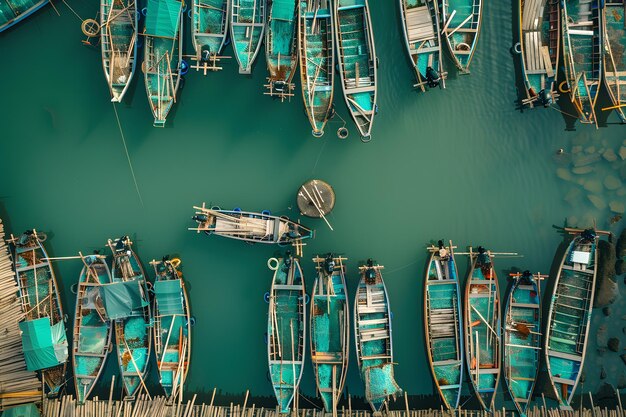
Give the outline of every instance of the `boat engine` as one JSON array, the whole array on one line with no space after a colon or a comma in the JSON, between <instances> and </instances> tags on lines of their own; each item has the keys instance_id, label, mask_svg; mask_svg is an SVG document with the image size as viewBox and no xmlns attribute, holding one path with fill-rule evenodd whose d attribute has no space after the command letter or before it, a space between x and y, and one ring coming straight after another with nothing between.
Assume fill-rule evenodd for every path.
<instances>
[{"instance_id":1,"label":"boat engine","mask_svg":"<svg viewBox=\"0 0 626 417\"><path fill-rule=\"evenodd\" d=\"M547 91L543 88L539 93L539 99L540 101L544 107L548 107L553 103L553 99L551 91Z\"/></svg>"},{"instance_id":2,"label":"boat engine","mask_svg":"<svg viewBox=\"0 0 626 417\"><path fill-rule=\"evenodd\" d=\"M441 78L439 72L438 72L433 68L429 66L426 70L426 79L428 83L428 86L432 88L433 87L439 86L439 85Z\"/></svg>"}]
</instances>

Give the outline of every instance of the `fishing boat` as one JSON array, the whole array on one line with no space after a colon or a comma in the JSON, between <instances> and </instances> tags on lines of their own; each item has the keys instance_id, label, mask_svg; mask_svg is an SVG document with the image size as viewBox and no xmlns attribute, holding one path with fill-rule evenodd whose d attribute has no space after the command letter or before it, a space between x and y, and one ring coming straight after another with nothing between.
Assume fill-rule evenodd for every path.
<instances>
[{"instance_id":1,"label":"fishing boat","mask_svg":"<svg viewBox=\"0 0 626 417\"><path fill-rule=\"evenodd\" d=\"M602 21L604 31L603 34L605 42L604 61L604 74L603 79L614 109L617 113L622 123L626 123L626 115L623 108L626 107L626 54L623 53L626 49L626 36L624 36L624 25L626 12L624 0L605 0Z\"/></svg>"},{"instance_id":2,"label":"fishing boat","mask_svg":"<svg viewBox=\"0 0 626 417\"><path fill-rule=\"evenodd\" d=\"M25 232L19 237L11 236L9 242L11 247L19 293L22 308L25 314L25 321L19 324L22 331L22 338L27 369L31 371L39 371L42 379L48 388L50 396L56 396L66 381L65 377L68 358L68 345L66 335L65 320L55 275L43 244L46 239L46 235L33 229Z\"/></svg>"},{"instance_id":3,"label":"fishing boat","mask_svg":"<svg viewBox=\"0 0 626 417\"><path fill-rule=\"evenodd\" d=\"M239 209L231 210L223 210L217 207L206 208L204 202L201 207L193 206L197 213L191 218L198 223L198 227L187 229L196 231L250 242L271 243L284 245L289 244L313 237L313 231L308 228L285 217L272 216L267 210L261 213L246 212Z\"/></svg>"},{"instance_id":4,"label":"fishing boat","mask_svg":"<svg viewBox=\"0 0 626 417\"><path fill-rule=\"evenodd\" d=\"M459 404L464 371L463 328L461 321L461 296L456 263L454 256L452 241L447 247L440 239L437 246L430 246L428 249L431 254L424 283L424 324L427 350L430 367L438 391L445 406L449 409L456 409Z\"/></svg>"},{"instance_id":5,"label":"fishing boat","mask_svg":"<svg viewBox=\"0 0 626 417\"><path fill-rule=\"evenodd\" d=\"M493 265L493 254L478 246L478 252L470 252L471 267L465 288L464 319L466 360L469 366L470 379L477 397L482 407L486 410L492 410L500 377L501 351L501 330L499 290L497 277Z\"/></svg>"},{"instance_id":6,"label":"fishing boat","mask_svg":"<svg viewBox=\"0 0 626 417\"><path fill-rule=\"evenodd\" d=\"M533 275L528 270L521 273L511 274L514 280L513 284L505 301L504 314L505 323L504 332L504 377L508 390L521 417L525 416L533 391L538 373L540 360L539 356L542 348L541 331L541 309L539 280L546 277L539 274Z\"/></svg>"},{"instance_id":7,"label":"fishing boat","mask_svg":"<svg viewBox=\"0 0 626 417\"><path fill-rule=\"evenodd\" d=\"M230 35L236 59L239 65L239 74L251 74L252 70L252 66L258 54L262 42L266 19L266 0L232 0L230 18Z\"/></svg>"},{"instance_id":8,"label":"fishing boat","mask_svg":"<svg viewBox=\"0 0 626 417\"><path fill-rule=\"evenodd\" d=\"M221 58L220 55L226 41L228 34L228 12L231 6L231 0L192 0L192 25L191 29L193 45L196 53L195 60L197 64L191 67L199 70L203 69L205 76L208 70L215 71L223 69L217 65Z\"/></svg>"},{"instance_id":9,"label":"fishing boat","mask_svg":"<svg viewBox=\"0 0 626 417\"><path fill-rule=\"evenodd\" d=\"M600 21L601 11L597 0L586 1L582 0L563 0L561 4L562 10L561 23L562 27L564 66L564 78L568 86L570 99L576 110L580 123L597 124L596 116L594 108L598 94L602 76L602 32L600 28Z\"/></svg>"},{"instance_id":10,"label":"fishing boat","mask_svg":"<svg viewBox=\"0 0 626 417\"><path fill-rule=\"evenodd\" d=\"M178 269L181 261L176 258L171 260L166 257L159 261L151 261L156 277L154 285L154 346L160 378L160 382L168 398L173 401L178 396L182 396L183 385L188 372L191 354L191 323L188 298L182 275Z\"/></svg>"},{"instance_id":11,"label":"fishing boat","mask_svg":"<svg viewBox=\"0 0 626 417\"><path fill-rule=\"evenodd\" d=\"M520 31L519 35L520 39L519 44L515 46L517 52L521 54L521 62L524 85L524 97L521 102L531 108L537 103L546 107L553 103L556 97L555 84L557 77L559 54L560 26L559 0L519 0L519 14L520 18L519 27Z\"/></svg>"},{"instance_id":12,"label":"fishing boat","mask_svg":"<svg viewBox=\"0 0 626 417\"><path fill-rule=\"evenodd\" d=\"M183 50L182 45L183 39L181 35L183 25L182 0L148 0L144 31L145 39L143 68L146 90L150 107L154 116L154 127L165 127L167 116L176 100L176 95L179 88L183 63L182 56Z\"/></svg>"},{"instance_id":13,"label":"fishing boat","mask_svg":"<svg viewBox=\"0 0 626 417\"><path fill-rule=\"evenodd\" d=\"M405 43L413 67L415 71L418 83L413 86L417 87L426 92L425 86L432 88L439 86L445 88L445 74L443 68L439 23L440 19L439 6L437 0L399 0L402 24Z\"/></svg>"},{"instance_id":14,"label":"fishing boat","mask_svg":"<svg viewBox=\"0 0 626 417\"><path fill-rule=\"evenodd\" d=\"M482 18L482 0L442 0L441 21L443 24L442 33L453 61L462 74L469 74L469 66L473 57L477 44L481 26Z\"/></svg>"},{"instance_id":15,"label":"fishing boat","mask_svg":"<svg viewBox=\"0 0 626 417\"><path fill-rule=\"evenodd\" d=\"M345 276L345 267L343 263L348 258L338 257L330 253L323 257L318 256L312 259L316 263L317 276L313 287L310 322L311 358L316 379L316 386L323 403L325 411L337 415L337 404L342 394L346 379L349 357L349 345L350 337L349 314Z\"/></svg>"},{"instance_id":16,"label":"fishing boat","mask_svg":"<svg viewBox=\"0 0 626 417\"><path fill-rule=\"evenodd\" d=\"M381 412L387 405L389 398L394 398L402 392L394 378L394 369L391 318L391 312L386 289L381 272L383 266L374 263L370 258L365 265L359 267L361 277L357 289L354 305L354 323L357 360L361 377L365 384L365 396L370 405L373 412Z\"/></svg>"},{"instance_id":17,"label":"fishing boat","mask_svg":"<svg viewBox=\"0 0 626 417\"><path fill-rule=\"evenodd\" d=\"M266 60L269 74L266 94L283 100L292 98L294 86L291 82L295 74L298 61L297 32L297 16L299 1L293 0L268 0L269 13L265 33L265 44Z\"/></svg>"},{"instance_id":18,"label":"fishing boat","mask_svg":"<svg viewBox=\"0 0 626 417\"><path fill-rule=\"evenodd\" d=\"M77 286L77 293L75 313L72 363L74 372L74 384L78 403L83 405L96 385L104 367L109 353L112 349L112 322L108 319L99 290L101 285L111 284L111 274L103 256L91 255L82 258L84 263Z\"/></svg>"},{"instance_id":19,"label":"fishing boat","mask_svg":"<svg viewBox=\"0 0 626 417\"><path fill-rule=\"evenodd\" d=\"M121 102L130 84L135 71L135 67L137 59L137 50L136 45L138 29L138 16L136 4L136 0L101 0L100 5L101 49L104 72L111 95L111 102Z\"/></svg>"},{"instance_id":20,"label":"fishing boat","mask_svg":"<svg viewBox=\"0 0 626 417\"><path fill-rule=\"evenodd\" d=\"M374 117L377 111L376 99L377 95L377 69L378 63L375 50L374 39L367 0L336 0L334 4L335 34L337 49L338 68L345 100L351 115L363 139L370 138Z\"/></svg>"},{"instance_id":21,"label":"fishing boat","mask_svg":"<svg viewBox=\"0 0 626 417\"><path fill-rule=\"evenodd\" d=\"M268 338L268 356L269 374L277 400L280 413L289 413L292 401L297 392L303 370L306 339L306 290L303 277L298 258L292 256L288 250L284 258L268 260L268 266L274 273L269 298L269 306L267 332Z\"/></svg>"},{"instance_id":22,"label":"fishing boat","mask_svg":"<svg viewBox=\"0 0 626 417\"><path fill-rule=\"evenodd\" d=\"M575 234L564 255L555 279L548 315L548 322L545 340L545 351L548 374L555 393L561 407L568 410L579 381L583 367L588 339L589 328L592 312L596 278L597 250L598 234L603 233L594 230L564 229L570 233Z\"/></svg>"},{"instance_id":23,"label":"fishing boat","mask_svg":"<svg viewBox=\"0 0 626 417\"><path fill-rule=\"evenodd\" d=\"M0 33L31 15L49 3L49 0L3 0L0 4Z\"/></svg>"}]
</instances>

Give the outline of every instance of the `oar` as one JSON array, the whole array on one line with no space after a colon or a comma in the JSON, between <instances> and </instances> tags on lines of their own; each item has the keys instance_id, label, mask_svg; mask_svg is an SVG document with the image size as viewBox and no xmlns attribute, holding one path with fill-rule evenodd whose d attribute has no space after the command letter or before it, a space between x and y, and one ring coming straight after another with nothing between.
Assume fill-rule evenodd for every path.
<instances>
[{"instance_id":1,"label":"oar","mask_svg":"<svg viewBox=\"0 0 626 417\"><path fill-rule=\"evenodd\" d=\"M493 333L497 338L497 334L487 321L485 319L482 315L474 306L470 306L477 314L481 320Z\"/></svg>"}]
</instances>

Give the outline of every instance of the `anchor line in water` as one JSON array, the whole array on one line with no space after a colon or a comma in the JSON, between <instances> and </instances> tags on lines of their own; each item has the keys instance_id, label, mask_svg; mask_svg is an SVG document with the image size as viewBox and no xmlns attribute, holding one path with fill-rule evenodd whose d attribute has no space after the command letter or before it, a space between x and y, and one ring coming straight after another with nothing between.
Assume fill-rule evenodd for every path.
<instances>
[{"instance_id":1,"label":"anchor line in water","mask_svg":"<svg viewBox=\"0 0 626 417\"><path fill-rule=\"evenodd\" d=\"M559 109L552 105L549 107L563 114L575 119L578 119L578 116L570 114Z\"/></svg>"},{"instance_id":2,"label":"anchor line in water","mask_svg":"<svg viewBox=\"0 0 626 417\"><path fill-rule=\"evenodd\" d=\"M317 156L316 160L313 167L311 175L313 175L315 172L318 164L323 152L327 142L327 140L324 140L324 141Z\"/></svg>"},{"instance_id":3,"label":"anchor line in water","mask_svg":"<svg viewBox=\"0 0 626 417\"><path fill-rule=\"evenodd\" d=\"M137 194L141 203L142 207L144 207L144 203L139 189L138 184L132 164L128 150L121 124L117 110L114 102L112 102L113 107L123 144L128 162L131 173Z\"/></svg>"},{"instance_id":4,"label":"anchor line in water","mask_svg":"<svg viewBox=\"0 0 626 417\"><path fill-rule=\"evenodd\" d=\"M83 20L73 8L68 4L66 0L62 0L63 3L75 14L78 19L82 22ZM56 11L56 8L55 9Z\"/></svg>"}]
</instances>

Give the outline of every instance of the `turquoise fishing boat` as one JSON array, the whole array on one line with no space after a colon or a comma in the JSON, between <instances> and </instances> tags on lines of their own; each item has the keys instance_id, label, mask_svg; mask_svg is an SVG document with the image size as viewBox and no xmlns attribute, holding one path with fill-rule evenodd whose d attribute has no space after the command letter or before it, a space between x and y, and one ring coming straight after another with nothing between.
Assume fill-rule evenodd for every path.
<instances>
[{"instance_id":1,"label":"turquoise fishing boat","mask_svg":"<svg viewBox=\"0 0 626 417\"><path fill-rule=\"evenodd\" d=\"M425 86L432 88L439 86L445 89L445 78L446 74L443 69L440 31L439 26L440 17L438 0L399 0L401 18L405 43L413 67L415 71L418 83L413 86L417 87L426 92Z\"/></svg>"},{"instance_id":2,"label":"turquoise fishing boat","mask_svg":"<svg viewBox=\"0 0 626 417\"><path fill-rule=\"evenodd\" d=\"M343 94L350 113L363 139L370 139L374 116L377 112L377 71L378 61L376 55L370 15L367 0L336 0L334 4L335 34L337 49L338 69L342 85Z\"/></svg>"},{"instance_id":3,"label":"turquoise fishing boat","mask_svg":"<svg viewBox=\"0 0 626 417\"><path fill-rule=\"evenodd\" d=\"M469 66L475 52L479 36L482 19L482 0L442 0L441 21L443 25L442 34L446 41L447 46L453 61L461 73L469 73Z\"/></svg>"},{"instance_id":4,"label":"turquoise fishing boat","mask_svg":"<svg viewBox=\"0 0 626 417\"><path fill-rule=\"evenodd\" d=\"M223 69L217 65L221 58L220 55L226 41L228 34L228 12L231 6L231 0L192 0L192 25L191 29L193 45L196 53L195 60L197 65L191 66L197 70L203 70L205 75L208 70L216 71Z\"/></svg>"},{"instance_id":5,"label":"turquoise fishing boat","mask_svg":"<svg viewBox=\"0 0 626 417\"><path fill-rule=\"evenodd\" d=\"M292 401L297 393L303 370L306 340L306 290L303 277L298 258L292 256L288 250L283 259L269 258L268 266L274 273L271 289L269 295L269 306L267 332L268 338L268 356L269 374L278 404L279 413L289 413Z\"/></svg>"},{"instance_id":6,"label":"turquoise fishing boat","mask_svg":"<svg viewBox=\"0 0 626 417\"><path fill-rule=\"evenodd\" d=\"M310 322L311 344L311 358L316 379L316 386L327 413L337 414L337 404L342 394L346 379L349 359L349 346L350 338L349 313L345 275L345 267L343 263L347 258L335 256L329 253L324 257L318 256L312 259L316 263L317 276L313 287Z\"/></svg>"},{"instance_id":7,"label":"turquoise fishing boat","mask_svg":"<svg viewBox=\"0 0 626 417\"><path fill-rule=\"evenodd\" d=\"M0 33L31 15L49 3L49 0L4 0L0 2Z\"/></svg>"},{"instance_id":8,"label":"turquoise fishing boat","mask_svg":"<svg viewBox=\"0 0 626 417\"><path fill-rule=\"evenodd\" d=\"M154 127L165 127L167 116L176 101L176 95L179 88L183 63L182 56L182 39L183 15L182 10L183 4L181 0L147 0L147 14L145 20L144 37L145 41L143 66L144 78L148 100L154 117Z\"/></svg>"},{"instance_id":9,"label":"turquoise fishing boat","mask_svg":"<svg viewBox=\"0 0 626 417\"><path fill-rule=\"evenodd\" d=\"M25 314L25 320L19 324L22 334L22 338L27 369L31 371L38 371L49 391L48 396L56 396L64 385L68 358L68 345L66 335L65 320L55 275L43 243L47 239L46 235L33 229L25 232L19 237L12 236L9 241L14 262L15 272L22 308Z\"/></svg>"},{"instance_id":10,"label":"turquoise fishing boat","mask_svg":"<svg viewBox=\"0 0 626 417\"><path fill-rule=\"evenodd\" d=\"M626 123L626 115L623 108L626 107L626 53L626 37L624 33L625 28L624 25L626 14L626 6L623 0L605 0L602 21L605 44L604 55L604 63L603 67L604 71L603 79L613 105L612 107L616 112L622 123Z\"/></svg>"},{"instance_id":11,"label":"turquoise fishing boat","mask_svg":"<svg viewBox=\"0 0 626 417\"><path fill-rule=\"evenodd\" d=\"M230 35L236 59L239 65L239 74L251 74L252 70L252 66L259 52L262 41L265 28L266 16L266 0L231 0L230 27Z\"/></svg>"},{"instance_id":12,"label":"turquoise fishing boat","mask_svg":"<svg viewBox=\"0 0 626 417\"><path fill-rule=\"evenodd\" d=\"M333 111L334 65L334 23L332 6L329 0L306 0L299 2L300 8L299 12L298 39L300 70L302 93L305 110L312 127L312 136L321 137L324 133L325 125L332 116Z\"/></svg>"},{"instance_id":13,"label":"turquoise fishing boat","mask_svg":"<svg viewBox=\"0 0 626 417\"><path fill-rule=\"evenodd\" d=\"M268 0L269 13L265 33L265 44L266 60L269 74L266 94L283 100L292 98L295 87L292 83L298 62L297 31L297 16L299 1L293 0Z\"/></svg>"},{"instance_id":14,"label":"turquoise fishing boat","mask_svg":"<svg viewBox=\"0 0 626 417\"><path fill-rule=\"evenodd\" d=\"M359 267L361 277L357 289L354 305L354 323L357 360L361 377L365 384L365 396L370 405L373 412L382 412L387 406L389 398L393 398L402 393L394 378L394 371L391 314L386 288L381 273L383 266L375 265L370 258L365 265Z\"/></svg>"},{"instance_id":15,"label":"turquoise fishing boat","mask_svg":"<svg viewBox=\"0 0 626 417\"><path fill-rule=\"evenodd\" d=\"M597 125L596 114L594 109L602 79L602 49L603 41L600 23L601 11L597 0L561 0L561 19L563 43L564 69L564 78L568 86L570 99L576 110L580 122Z\"/></svg>"},{"instance_id":16,"label":"turquoise fishing boat","mask_svg":"<svg viewBox=\"0 0 626 417\"><path fill-rule=\"evenodd\" d=\"M100 37L102 60L105 76L111 95L111 102L121 102L133 78L137 59L137 49L136 45L138 30L138 15L136 5L136 0L100 0Z\"/></svg>"},{"instance_id":17,"label":"turquoise fishing boat","mask_svg":"<svg viewBox=\"0 0 626 417\"><path fill-rule=\"evenodd\" d=\"M461 298L457 269L452 242L446 247L441 239L436 247L431 245L428 249L431 254L424 283L424 323L426 343L429 362L435 385L446 408L455 409L459 406L464 370L464 342L462 321Z\"/></svg>"},{"instance_id":18,"label":"turquoise fishing boat","mask_svg":"<svg viewBox=\"0 0 626 417\"><path fill-rule=\"evenodd\" d=\"M107 285L111 283L111 276L110 271L103 257L96 255L82 257L84 263L77 286L77 293L74 322L74 331L72 363L74 372L74 383L77 401L80 405L84 403L97 383L105 364L109 353L112 349L112 322L108 319L99 290L101 285Z\"/></svg>"},{"instance_id":19,"label":"turquoise fishing boat","mask_svg":"<svg viewBox=\"0 0 626 417\"><path fill-rule=\"evenodd\" d=\"M559 0L519 0L519 45L514 46L521 55L521 62L524 85L524 97L522 103L532 108L536 103L547 107L554 102L557 96L555 83L557 78L557 73L559 61L560 19Z\"/></svg>"},{"instance_id":20,"label":"turquoise fishing boat","mask_svg":"<svg viewBox=\"0 0 626 417\"><path fill-rule=\"evenodd\" d=\"M478 246L478 252L470 252L471 267L465 288L464 326L467 331L465 335L466 360L469 367L470 379L477 397L482 407L486 410L493 410L495 397L500 378L501 356L501 317L498 281L493 265L493 254Z\"/></svg>"}]
</instances>

